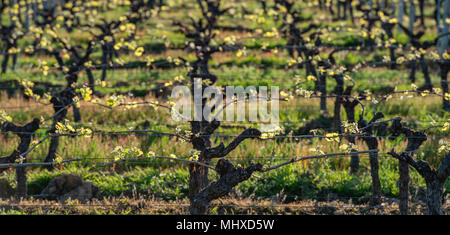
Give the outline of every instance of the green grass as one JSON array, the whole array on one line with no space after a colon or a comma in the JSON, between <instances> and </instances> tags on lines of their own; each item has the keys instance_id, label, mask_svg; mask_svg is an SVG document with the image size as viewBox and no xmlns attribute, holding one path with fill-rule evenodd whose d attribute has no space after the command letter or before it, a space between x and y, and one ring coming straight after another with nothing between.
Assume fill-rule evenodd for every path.
<instances>
[{"instance_id":1,"label":"green grass","mask_svg":"<svg viewBox=\"0 0 450 235\"><path fill-rule=\"evenodd\" d=\"M326 160L318 162L307 162L318 169L312 170L303 164L290 165L264 174L259 174L238 185L237 189L242 192L244 196L255 196L259 198L267 198L281 194L286 196L286 202L309 199L325 200L331 193L344 200L352 200L358 203L368 202L371 192L371 180L367 167L363 167L358 176L351 175L345 170L333 168L336 160ZM69 165L62 170L57 170L50 172L46 170L36 170L28 173L28 194L33 195L39 194L52 178L64 174L78 174L84 179L92 182L101 189L103 196L131 196L133 193L168 200L187 198L189 173L186 168L172 168L162 169L140 166L122 169L120 173L113 171L107 171L96 168L74 166ZM398 197L398 192L397 182L398 178L398 170L392 166L397 164L395 160L383 157L380 161L380 177L383 195L387 197ZM410 174L411 180L411 193L419 187L425 187L425 182L413 169ZM450 185L448 182L445 187L445 194L449 193ZM13 177L4 173L2 177L8 178L13 182ZM215 174L211 173L212 179L217 178Z\"/></svg>"}]
</instances>

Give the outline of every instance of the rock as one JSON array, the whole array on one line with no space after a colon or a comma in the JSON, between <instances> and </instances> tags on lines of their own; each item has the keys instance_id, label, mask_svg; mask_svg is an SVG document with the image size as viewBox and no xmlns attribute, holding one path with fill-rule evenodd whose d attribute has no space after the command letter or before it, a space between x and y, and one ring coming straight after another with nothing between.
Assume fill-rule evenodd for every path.
<instances>
[{"instance_id":1,"label":"rock","mask_svg":"<svg viewBox=\"0 0 450 235\"><path fill-rule=\"evenodd\" d=\"M83 183L83 181L80 176L69 174L71 175L65 175L59 176L51 180L44 190L41 193L42 197L49 198L53 199L69 192L79 186Z\"/></svg>"},{"instance_id":2,"label":"rock","mask_svg":"<svg viewBox=\"0 0 450 235\"><path fill-rule=\"evenodd\" d=\"M14 195L14 189L10 186L9 182L5 179L0 179L0 198L6 198L10 197Z\"/></svg>"},{"instance_id":3,"label":"rock","mask_svg":"<svg viewBox=\"0 0 450 235\"><path fill-rule=\"evenodd\" d=\"M100 197L101 191L93 183L82 180L80 176L71 174L59 176L51 180L47 186L41 193L41 197L49 199L57 199L62 201L66 201L68 199L76 199L80 201L85 201Z\"/></svg>"},{"instance_id":4,"label":"rock","mask_svg":"<svg viewBox=\"0 0 450 235\"><path fill-rule=\"evenodd\" d=\"M100 191L98 187L94 186L92 182L84 182L84 183L72 190L66 194L62 195L60 198L61 201L65 201L68 199L76 199L80 201L85 201L90 200L93 198L99 198L100 196Z\"/></svg>"}]
</instances>

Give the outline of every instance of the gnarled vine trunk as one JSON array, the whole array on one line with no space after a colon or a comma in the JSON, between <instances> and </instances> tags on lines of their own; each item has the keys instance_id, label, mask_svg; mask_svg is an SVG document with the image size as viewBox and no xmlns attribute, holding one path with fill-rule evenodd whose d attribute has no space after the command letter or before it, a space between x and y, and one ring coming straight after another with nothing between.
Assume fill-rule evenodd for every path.
<instances>
[{"instance_id":1,"label":"gnarled vine trunk","mask_svg":"<svg viewBox=\"0 0 450 235\"><path fill-rule=\"evenodd\" d=\"M219 173L220 177L216 182L214 182L202 190L195 198L192 203L192 206L190 212L192 214L207 214L209 205L212 200L217 199L229 193L237 184L250 178L253 172L262 170L264 168L259 164L251 165L245 168L235 167L232 163L222 157L218 162L216 166L216 171Z\"/></svg>"},{"instance_id":2,"label":"gnarled vine trunk","mask_svg":"<svg viewBox=\"0 0 450 235\"><path fill-rule=\"evenodd\" d=\"M2 131L6 132L10 131L18 135L20 139L20 142L18 146L11 155L0 159L0 163L15 163L16 160L21 160L22 163L26 163L26 158L27 152L30 146L32 135L38 128L39 130L40 123L39 119L35 118L29 123L23 126L17 126L13 123L9 122L4 123L2 127ZM16 196L20 198L27 196L27 187L26 166L20 166L16 168L16 177L17 183L16 192ZM6 169L4 168L0 170L0 172Z\"/></svg>"},{"instance_id":3,"label":"gnarled vine trunk","mask_svg":"<svg viewBox=\"0 0 450 235\"><path fill-rule=\"evenodd\" d=\"M436 180L433 181L429 182L426 183L427 187L426 196L427 207L428 207L427 213L430 215L441 215L442 197L444 186L445 180L444 182Z\"/></svg>"},{"instance_id":4,"label":"gnarled vine trunk","mask_svg":"<svg viewBox=\"0 0 450 235\"><path fill-rule=\"evenodd\" d=\"M379 170L378 151L369 153L370 171L372 182L372 198L370 203L373 205L377 205L381 204L381 195L382 197L381 188L381 184L379 174ZM364 137L362 137L369 149L370 150L378 150L378 142L377 138L373 134L373 123L379 119L383 118L385 116L380 112L375 114L368 124L361 116L358 123L358 127L363 130Z\"/></svg>"},{"instance_id":5,"label":"gnarled vine trunk","mask_svg":"<svg viewBox=\"0 0 450 235\"><path fill-rule=\"evenodd\" d=\"M423 132L417 132L405 127L401 124L401 119L397 118L392 122L391 130L394 136L401 134L405 135L407 139L407 146L404 152L401 153L402 158L399 158L399 204L400 214L404 215L408 214L409 184L409 167L408 162L403 159L413 158L414 153L427 138Z\"/></svg>"}]
</instances>

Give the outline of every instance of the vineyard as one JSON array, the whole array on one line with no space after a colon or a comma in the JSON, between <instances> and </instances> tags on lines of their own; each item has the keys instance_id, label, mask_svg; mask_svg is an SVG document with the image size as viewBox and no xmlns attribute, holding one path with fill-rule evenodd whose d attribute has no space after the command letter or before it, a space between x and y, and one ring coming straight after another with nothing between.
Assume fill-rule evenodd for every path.
<instances>
[{"instance_id":1,"label":"vineyard","mask_svg":"<svg viewBox=\"0 0 450 235\"><path fill-rule=\"evenodd\" d=\"M0 125L0 214L192 214L196 215L275 214L353 214L450 215L450 95L447 78L450 67L450 52L448 45L450 18L450 0L259 0L231 1L209 0L0 0ZM184 89L190 103L184 106L175 92ZM229 87L244 90L244 95L228 94ZM183 114L181 108L194 106L194 113ZM210 112L199 116L197 110Z\"/></svg>"}]
</instances>

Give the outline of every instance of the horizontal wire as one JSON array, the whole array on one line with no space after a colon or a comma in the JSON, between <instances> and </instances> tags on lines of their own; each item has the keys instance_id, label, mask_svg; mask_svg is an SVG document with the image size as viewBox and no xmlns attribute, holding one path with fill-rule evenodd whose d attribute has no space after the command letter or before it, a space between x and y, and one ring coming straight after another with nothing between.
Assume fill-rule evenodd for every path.
<instances>
[{"instance_id":1,"label":"horizontal wire","mask_svg":"<svg viewBox=\"0 0 450 235\"><path fill-rule=\"evenodd\" d=\"M155 162L137 161L135 160L154 160L158 159L167 160L172 160L177 161L183 163L195 164L202 165L211 169L216 170L213 166L204 164L196 161L188 160L180 158L171 157L163 156L153 156L149 157L145 157L126 159L127 158L113 161L104 162L100 162L84 161L90 158L83 159L79 158L63 160L61 163L49 162L42 162L20 163L6 163L0 164L0 169L9 168L28 167L47 166L51 165L55 166L60 165L101 165L98 167L104 167L110 165L118 165L122 164L139 165L156 164ZM281 158L267 158L270 160L293 160L296 162L288 162L285 164L289 164L301 161L309 160L333 158L338 157L347 157L353 155L364 156L365 154L376 153L380 156L390 156L389 152L379 152L379 150L364 150L366 151L352 152L330 153L318 155L285 157ZM407 151L413 153L417 152L436 151L436 152L440 149L418 149L413 151ZM258 157L254 159L242 160L244 161L255 160L259 160ZM237 159L229 158L232 160L241 160ZM98 158L101 159L109 159L107 158ZM229 159L227 156L226 159Z\"/></svg>"},{"instance_id":2,"label":"horizontal wire","mask_svg":"<svg viewBox=\"0 0 450 235\"><path fill-rule=\"evenodd\" d=\"M272 137L267 137L267 138L251 135L238 135L216 134L212 134L210 135L198 135L198 137L207 137L234 138L239 136L249 138L253 137L257 137L262 140L277 139L302 139L321 138L332 139L336 137L342 138L345 137L356 137L363 138L367 137L386 138L390 138L394 139L399 137L398 136L380 135L349 134L339 134L335 136L319 135L276 135ZM183 138L183 136L177 133L164 132L160 131L152 130L140 130L118 131L114 131L106 132L93 130L92 134L87 134L79 132L75 133L50 133L46 134L50 137L65 136L77 137L76 136L88 137L92 137L92 135L108 136L111 135L142 135L147 136L149 135L144 133L152 133L165 136L174 136L178 137ZM427 135L426 138L446 138L450 137L450 135ZM424 138L419 136L412 136L406 137L406 136L402 139L407 139ZM31 132L10 132L17 134L35 134L37 133Z\"/></svg>"}]
</instances>

